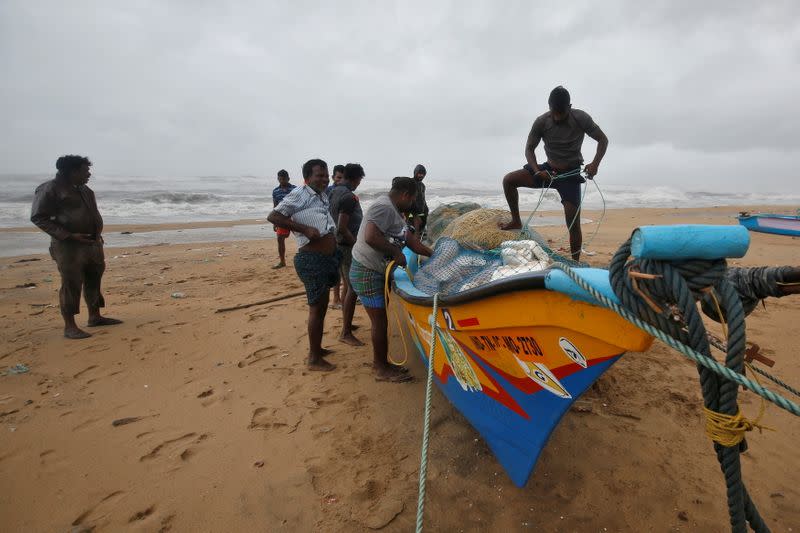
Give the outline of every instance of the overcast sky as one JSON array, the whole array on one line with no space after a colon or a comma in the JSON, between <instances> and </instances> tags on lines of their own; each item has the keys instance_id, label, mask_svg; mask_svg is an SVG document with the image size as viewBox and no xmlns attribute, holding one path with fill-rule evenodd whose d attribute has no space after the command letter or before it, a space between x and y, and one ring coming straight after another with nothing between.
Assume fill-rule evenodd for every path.
<instances>
[{"instance_id":1,"label":"overcast sky","mask_svg":"<svg viewBox=\"0 0 800 533\"><path fill-rule=\"evenodd\" d=\"M427 164L430 181L460 179L475 184L490 184L524 163L524 143L534 117L546 111L548 91L561 83L572 92L573 106L589 112L611 141L598 177L601 183L671 185L686 189L741 191L781 191L798 185L800 105L800 2L699 2L695 1L577 2L296 2L167 0L99 1L3 0L0 4L0 173L49 172L58 154L83 153L95 160L95 174L149 175L271 175L284 166L297 178L302 161L320 156L331 164L358 161L364 165L369 179L377 181L408 174L418 161ZM596 144L588 138L583 147L587 162L592 159Z\"/></svg>"}]
</instances>

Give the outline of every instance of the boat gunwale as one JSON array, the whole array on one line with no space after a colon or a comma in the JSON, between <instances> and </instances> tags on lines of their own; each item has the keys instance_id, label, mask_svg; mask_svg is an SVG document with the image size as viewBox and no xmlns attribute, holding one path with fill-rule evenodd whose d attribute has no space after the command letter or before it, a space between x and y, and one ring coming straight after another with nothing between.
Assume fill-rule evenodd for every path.
<instances>
[{"instance_id":1,"label":"boat gunwale","mask_svg":"<svg viewBox=\"0 0 800 533\"><path fill-rule=\"evenodd\" d=\"M794 215L767 214L764 213L760 213L758 214L740 215L736 217L741 221L753 219L764 218L772 218L786 220L796 221L800 221L800 216Z\"/></svg>"}]
</instances>

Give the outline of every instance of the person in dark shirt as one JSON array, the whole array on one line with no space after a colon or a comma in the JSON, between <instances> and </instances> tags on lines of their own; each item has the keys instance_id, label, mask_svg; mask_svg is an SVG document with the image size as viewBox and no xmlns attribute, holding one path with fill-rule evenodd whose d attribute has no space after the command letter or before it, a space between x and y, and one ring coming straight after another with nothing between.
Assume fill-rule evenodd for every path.
<instances>
[{"instance_id":1,"label":"person in dark shirt","mask_svg":"<svg viewBox=\"0 0 800 533\"><path fill-rule=\"evenodd\" d=\"M415 201L412 206L411 211L408 215L411 223L420 241L422 242L427 221L429 211L425 195L426 187L423 182L427 173L426 168L421 164L417 164L413 172L413 177L417 185L417 193Z\"/></svg>"},{"instance_id":2,"label":"person in dark shirt","mask_svg":"<svg viewBox=\"0 0 800 533\"><path fill-rule=\"evenodd\" d=\"M336 243L342 255L340 266L340 271L342 283L342 300L343 322L342 330L339 340L344 343L355 346L361 346L365 344L352 334L352 323L357 297L349 281L349 275L352 258L352 248L355 243L363 216L361 206L358 198L354 193L360 184L365 175L363 167L359 164L349 163L344 168L344 178L332 190L329 195L331 215L337 223Z\"/></svg>"},{"instance_id":3,"label":"person in dark shirt","mask_svg":"<svg viewBox=\"0 0 800 533\"><path fill-rule=\"evenodd\" d=\"M279 186L272 190L273 209L296 187L290 183L290 178L288 173L285 169L281 169L277 174ZM287 228L274 225L273 228L277 236L279 256L279 263L271 268L276 269L286 267L285 254L285 240L292 232Z\"/></svg>"},{"instance_id":4,"label":"person in dark shirt","mask_svg":"<svg viewBox=\"0 0 800 533\"><path fill-rule=\"evenodd\" d=\"M332 184L326 188L325 194L329 196L336 185L340 184L344 178L345 166L340 164L338 164L333 167L332 178L331 177ZM345 294L341 281L338 281L332 290L333 294L333 302L331 303L330 308L336 310L341 309ZM335 215L333 220L336 220Z\"/></svg>"},{"instance_id":5,"label":"person in dark shirt","mask_svg":"<svg viewBox=\"0 0 800 533\"><path fill-rule=\"evenodd\" d=\"M580 219L581 185L585 181L580 175L559 179L557 175L580 170L583 160L581 149L585 134L598 142L595 158L583 168L591 180L597 173L608 146L608 138L587 112L572 108L569 92L561 85L552 90L548 102L550 110L535 120L527 140L525 154L527 162L522 169L507 174L503 180L503 188L513 218L509 223L501 225L501 229L518 229L522 227L518 202L518 187L543 188L548 186L558 191L564 208L566 222L569 228L571 256L574 260L579 261L582 243ZM547 159L546 163L538 164L534 150L543 139Z\"/></svg>"},{"instance_id":6,"label":"person in dark shirt","mask_svg":"<svg viewBox=\"0 0 800 533\"><path fill-rule=\"evenodd\" d=\"M97 207L94 193L86 184L89 180L91 163L88 158L76 155L68 155L58 158L56 164L57 172L55 178L38 186L35 192L30 220L42 230L51 236L50 255L56 262L61 278L61 287L59 291L60 310L64 321L64 337L71 339L90 338L90 334L78 328L74 316L79 313L80 298L82 290L88 311L88 327L121 324L120 320L102 316L99 311L105 304L100 288L105 266L102 234L103 220Z\"/></svg>"}]
</instances>

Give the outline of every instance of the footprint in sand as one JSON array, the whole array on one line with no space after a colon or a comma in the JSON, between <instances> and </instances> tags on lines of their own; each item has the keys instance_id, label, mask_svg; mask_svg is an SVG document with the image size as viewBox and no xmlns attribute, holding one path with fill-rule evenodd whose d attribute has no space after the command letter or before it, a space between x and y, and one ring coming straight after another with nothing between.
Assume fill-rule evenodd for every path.
<instances>
[{"instance_id":1,"label":"footprint in sand","mask_svg":"<svg viewBox=\"0 0 800 533\"><path fill-rule=\"evenodd\" d=\"M210 387L196 396L201 399L202 399L201 404L204 407L208 407L214 404L218 403L227 402L230 398L232 390L229 390L220 394L215 394L214 388Z\"/></svg>"},{"instance_id":2,"label":"footprint in sand","mask_svg":"<svg viewBox=\"0 0 800 533\"><path fill-rule=\"evenodd\" d=\"M132 523L143 520L149 516L152 515L155 510L155 505L152 505L147 508L134 514L134 515L129 518L128 523Z\"/></svg>"},{"instance_id":3,"label":"footprint in sand","mask_svg":"<svg viewBox=\"0 0 800 533\"><path fill-rule=\"evenodd\" d=\"M342 403L346 400L339 394L332 394L334 395L313 397L310 399L314 404L316 408L318 408L327 405L332 405Z\"/></svg>"},{"instance_id":4,"label":"footprint in sand","mask_svg":"<svg viewBox=\"0 0 800 533\"><path fill-rule=\"evenodd\" d=\"M85 373L97 368L98 368L98 365L91 365L73 375L73 378L76 379Z\"/></svg>"},{"instance_id":5,"label":"footprint in sand","mask_svg":"<svg viewBox=\"0 0 800 533\"><path fill-rule=\"evenodd\" d=\"M346 403L348 412L359 412L366 408L369 402L369 398L366 394L361 394L357 396L352 396L348 399Z\"/></svg>"},{"instance_id":6,"label":"footprint in sand","mask_svg":"<svg viewBox=\"0 0 800 533\"><path fill-rule=\"evenodd\" d=\"M54 461L51 456L55 453L55 449L47 449L39 454L40 460L40 464L42 467L51 465Z\"/></svg>"},{"instance_id":7,"label":"footprint in sand","mask_svg":"<svg viewBox=\"0 0 800 533\"><path fill-rule=\"evenodd\" d=\"M181 447L185 444L190 442L194 444L198 444L208 438L209 434L202 434L198 436L194 431L173 439L165 440L154 448L147 454L140 457L140 462L153 460L175 448ZM186 453L192 448L185 448L179 455L184 461L195 452L193 451Z\"/></svg>"},{"instance_id":8,"label":"footprint in sand","mask_svg":"<svg viewBox=\"0 0 800 533\"><path fill-rule=\"evenodd\" d=\"M272 357L278 354L274 345L270 345L263 347L256 350L250 354L236 365L240 368L244 368L245 366L249 366L259 362L264 359Z\"/></svg>"},{"instance_id":9,"label":"footprint in sand","mask_svg":"<svg viewBox=\"0 0 800 533\"><path fill-rule=\"evenodd\" d=\"M74 427L72 431L79 431L99 421L101 419L96 418L92 418L81 423Z\"/></svg>"},{"instance_id":10,"label":"footprint in sand","mask_svg":"<svg viewBox=\"0 0 800 533\"><path fill-rule=\"evenodd\" d=\"M79 526L90 523L101 518L107 517L114 508L121 500L125 494L124 491L114 491L105 497L95 505L84 511L72 522L71 526Z\"/></svg>"},{"instance_id":11,"label":"footprint in sand","mask_svg":"<svg viewBox=\"0 0 800 533\"><path fill-rule=\"evenodd\" d=\"M266 430L288 428L288 433L292 433L296 430L303 418L302 414L291 413L289 417L276 417L277 409L273 408L259 407L253 411L250 424L247 429L256 430Z\"/></svg>"}]
</instances>

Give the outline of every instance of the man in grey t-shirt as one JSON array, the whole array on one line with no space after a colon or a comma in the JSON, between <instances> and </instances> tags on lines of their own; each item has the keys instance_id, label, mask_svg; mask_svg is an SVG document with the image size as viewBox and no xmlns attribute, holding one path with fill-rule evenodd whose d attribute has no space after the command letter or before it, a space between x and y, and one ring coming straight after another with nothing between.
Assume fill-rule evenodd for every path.
<instances>
[{"instance_id":1,"label":"man in grey t-shirt","mask_svg":"<svg viewBox=\"0 0 800 533\"><path fill-rule=\"evenodd\" d=\"M384 293L389 260L394 260L397 266L404 267L406 259L401 249L406 245L416 253L427 256L432 255L432 250L421 243L413 232L407 231L407 226L401 212L407 212L413 203L417 192L416 182L410 177L396 177L388 194L375 200L364 216L352 253L352 265L350 271L350 281L353 289L360 298L371 322L371 338L373 346L373 367L377 381L403 382L411 379L404 371L388 363L388 323Z\"/></svg>"},{"instance_id":2,"label":"man in grey t-shirt","mask_svg":"<svg viewBox=\"0 0 800 533\"><path fill-rule=\"evenodd\" d=\"M522 169L507 174L503 180L503 189L513 218L509 223L502 225L500 229L520 229L522 225L519 210L517 189L521 187L540 188L549 187L558 190L564 208L566 223L569 229L571 255L574 260L579 260L582 243L580 220L581 183L585 180L578 174L568 178L554 179L560 174L579 170L583 160L581 149L585 134L598 142L595 158L583 168L591 180L596 174L608 145L608 138L585 111L572 108L569 93L564 87L558 86L552 90L548 101L550 110L535 120L526 144L525 155L527 163ZM534 150L542 139L547 159L546 163L538 164Z\"/></svg>"}]
</instances>

